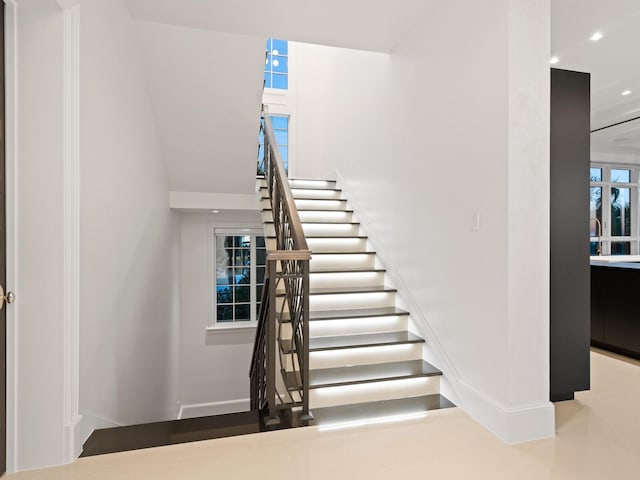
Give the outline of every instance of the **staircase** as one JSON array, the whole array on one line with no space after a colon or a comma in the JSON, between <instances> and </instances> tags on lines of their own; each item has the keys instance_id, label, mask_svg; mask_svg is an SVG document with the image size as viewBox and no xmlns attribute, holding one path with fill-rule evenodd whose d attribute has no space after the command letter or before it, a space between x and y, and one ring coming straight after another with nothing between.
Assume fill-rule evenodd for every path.
<instances>
[{"instance_id":1,"label":"staircase","mask_svg":"<svg viewBox=\"0 0 640 480\"><path fill-rule=\"evenodd\" d=\"M441 371L422 359L425 340L409 330L409 312L396 307L396 289L385 284L385 272L355 216L334 180L289 180L308 247L312 252L309 275L309 406L318 424L361 418L413 414L453 405L439 394ZM272 212L267 189L263 180L261 186L263 214L268 250L276 250ZM284 384L293 392L302 383L296 371L289 371L285 363ZM291 341L281 340L280 349L286 356L295 349ZM290 321L284 313L278 319L281 328Z\"/></svg>"}]
</instances>

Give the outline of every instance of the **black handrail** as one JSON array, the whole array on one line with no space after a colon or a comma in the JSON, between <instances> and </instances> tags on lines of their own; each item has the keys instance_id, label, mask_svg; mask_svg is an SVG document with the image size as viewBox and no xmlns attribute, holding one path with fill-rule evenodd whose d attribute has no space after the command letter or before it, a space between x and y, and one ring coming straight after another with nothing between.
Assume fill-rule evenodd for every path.
<instances>
[{"instance_id":1,"label":"black handrail","mask_svg":"<svg viewBox=\"0 0 640 480\"><path fill-rule=\"evenodd\" d=\"M259 171L263 169L271 207L277 249L268 251L265 285L251 367L251 407L262 410L268 409L267 425L279 423L278 408L302 407L301 420L308 420L313 418L309 408L309 265L311 254L308 247L268 113L265 107L263 111L264 162ZM283 393L278 392L275 366L279 363L282 381Z\"/></svg>"}]
</instances>

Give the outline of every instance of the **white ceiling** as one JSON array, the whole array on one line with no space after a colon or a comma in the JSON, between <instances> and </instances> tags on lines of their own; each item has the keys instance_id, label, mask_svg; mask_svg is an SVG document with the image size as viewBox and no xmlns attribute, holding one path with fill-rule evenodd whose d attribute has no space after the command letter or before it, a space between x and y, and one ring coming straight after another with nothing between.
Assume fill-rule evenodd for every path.
<instances>
[{"instance_id":1,"label":"white ceiling","mask_svg":"<svg viewBox=\"0 0 640 480\"><path fill-rule=\"evenodd\" d=\"M640 67L638 52L640 41L640 0L552 0L552 54L561 60L554 67L591 73L592 91L592 129L596 129L626 120L640 115ZM623 153L640 151L640 120L592 134L592 147L597 150ZM595 43L589 39L594 32L600 32L605 36ZM631 90L633 94L626 96L620 95L625 90Z\"/></svg>"},{"instance_id":2,"label":"white ceiling","mask_svg":"<svg viewBox=\"0 0 640 480\"><path fill-rule=\"evenodd\" d=\"M140 52L156 120L156 126L168 168L170 191L239 193L250 194L255 190L255 181L265 48L265 39L137 21Z\"/></svg>"},{"instance_id":3,"label":"white ceiling","mask_svg":"<svg viewBox=\"0 0 640 480\"><path fill-rule=\"evenodd\" d=\"M279 38L295 41L325 45L383 52L389 52L401 38L427 11L432 0L324 0L315 2L292 0L127 0L130 11L134 19L210 30L245 35Z\"/></svg>"}]
</instances>

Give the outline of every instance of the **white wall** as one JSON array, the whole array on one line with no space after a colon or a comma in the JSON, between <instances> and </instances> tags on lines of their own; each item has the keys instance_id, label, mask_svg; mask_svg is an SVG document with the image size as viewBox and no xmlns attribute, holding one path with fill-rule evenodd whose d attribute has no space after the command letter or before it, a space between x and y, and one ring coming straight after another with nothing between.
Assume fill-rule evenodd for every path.
<instances>
[{"instance_id":1,"label":"white wall","mask_svg":"<svg viewBox=\"0 0 640 480\"><path fill-rule=\"evenodd\" d=\"M181 278L182 286L181 319L180 399L183 410L182 417L206 415L248 410L249 404L249 370L256 328L218 330L207 330L211 281L211 272L208 262L211 258L209 242L212 226L231 228L263 228L259 211L228 211L217 214L207 213L181 213Z\"/></svg>"},{"instance_id":2,"label":"white wall","mask_svg":"<svg viewBox=\"0 0 640 480\"><path fill-rule=\"evenodd\" d=\"M178 410L179 310L179 216L169 209L167 172L163 160L140 59L135 26L122 0L84 0L81 4L80 112L81 204L81 263L80 410L87 420L99 426L101 419L116 424L131 424L176 418Z\"/></svg>"},{"instance_id":3,"label":"white wall","mask_svg":"<svg viewBox=\"0 0 640 480\"><path fill-rule=\"evenodd\" d=\"M389 55L297 44L297 173L301 178L325 175L337 168L344 187L401 289L403 300L428 342L427 357L445 371L445 392L482 423L506 441L517 441L553 435L553 409L548 400L548 230L549 2L496 0L474 5L458 0L438 4ZM480 229L473 229L478 216Z\"/></svg>"},{"instance_id":4,"label":"white wall","mask_svg":"<svg viewBox=\"0 0 640 480\"><path fill-rule=\"evenodd\" d=\"M8 437L8 469L25 469L60 464L63 456L63 305L62 258L63 246L62 111L62 54L63 50L62 13L55 0L21 4L17 21L17 96L18 116L16 153L16 233L16 302L12 307L15 312L15 359L8 359L15 369L15 391L8 390L8 396L13 395L16 408L14 412L15 437ZM8 72L13 72L13 65L8 65Z\"/></svg>"},{"instance_id":5,"label":"white wall","mask_svg":"<svg viewBox=\"0 0 640 480\"><path fill-rule=\"evenodd\" d=\"M256 166L266 37L238 35L153 23L135 22L146 82L151 99L161 146L167 162L170 189L175 191L253 194Z\"/></svg>"}]
</instances>

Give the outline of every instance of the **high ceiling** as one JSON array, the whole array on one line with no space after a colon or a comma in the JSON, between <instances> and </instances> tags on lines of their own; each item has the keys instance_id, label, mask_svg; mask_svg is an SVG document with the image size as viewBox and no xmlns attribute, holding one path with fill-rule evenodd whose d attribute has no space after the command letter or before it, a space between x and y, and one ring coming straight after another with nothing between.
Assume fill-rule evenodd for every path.
<instances>
[{"instance_id":1,"label":"high ceiling","mask_svg":"<svg viewBox=\"0 0 640 480\"><path fill-rule=\"evenodd\" d=\"M640 43L640 0L552 0L552 55L558 57L559 62L553 66L558 68L588 72L592 74L592 130L640 116L640 70L637 48ZM628 123L592 134L592 147L597 150L624 153L640 153L640 120ZM603 35L600 40L594 41L589 38L598 31ZM627 90L632 92L626 96L621 94Z\"/></svg>"},{"instance_id":2,"label":"high ceiling","mask_svg":"<svg viewBox=\"0 0 640 480\"><path fill-rule=\"evenodd\" d=\"M235 34L280 38L294 41L382 52L389 52L401 38L427 11L432 0L324 0L317 2L292 0L128 0L129 9L134 19L204 29Z\"/></svg>"}]
</instances>

